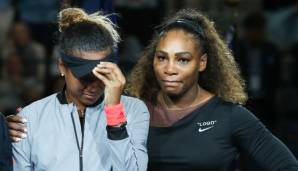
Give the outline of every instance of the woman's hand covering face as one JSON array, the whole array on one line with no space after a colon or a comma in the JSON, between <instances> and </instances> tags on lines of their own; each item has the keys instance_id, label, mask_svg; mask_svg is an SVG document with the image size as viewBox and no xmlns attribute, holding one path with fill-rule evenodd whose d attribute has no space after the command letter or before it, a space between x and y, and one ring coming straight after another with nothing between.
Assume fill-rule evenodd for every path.
<instances>
[{"instance_id":1,"label":"woman's hand covering face","mask_svg":"<svg viewBox=\"0 0 298 171\"><path fill-rule=\"evenodd\" d=\"M126 81L124 76L119 68L115 63L109 62L102 62L96 66L93 70L93 74L104 83L105 87L105 105L109 106L119 104L120 102L120 97L123 91Z\"/></svg>"}]
</instances>

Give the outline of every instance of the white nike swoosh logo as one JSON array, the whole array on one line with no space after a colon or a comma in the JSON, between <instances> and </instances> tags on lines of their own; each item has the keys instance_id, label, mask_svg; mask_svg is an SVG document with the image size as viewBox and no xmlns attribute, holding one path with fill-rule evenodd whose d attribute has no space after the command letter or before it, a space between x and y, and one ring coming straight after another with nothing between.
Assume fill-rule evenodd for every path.
<instances>
[{"instance_id":1,"label":"white nike swoosh logo","mask_svg":"<svg viewBox=\"0 0 298 171\"><path fill-rule=\"evenodd\" d=\"M210 126L212 127L202 128L204 129L200 128L198 130L199 132L203 132L214 127L215 126Z\"/></svg>"}]
</instances>

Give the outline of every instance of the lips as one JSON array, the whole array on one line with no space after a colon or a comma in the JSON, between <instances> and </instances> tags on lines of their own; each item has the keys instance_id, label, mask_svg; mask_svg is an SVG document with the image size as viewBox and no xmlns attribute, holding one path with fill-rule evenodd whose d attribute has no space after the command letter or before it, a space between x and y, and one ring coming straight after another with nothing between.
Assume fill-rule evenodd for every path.
<instances>
[{"instance_id":1,"label":"lips","mask_svg":"<svg viewBox=\"0 0 298 171\"><path fill-rule=\"evenodd\" d=\"M174 87L178 86L181 82L179 81L167 80L163 80L164 86L169 87Z\"/></svg>"},{"instance_id":2,"label":"lips","mask_svg":"<svg viewBox=\"0 0 298 171\"><path fill-rule=\"evenodd\" d=\"M83 94L85 97L89 99L93 99L98 97L100 93L100 90L96 91L84 91Z\"/></svg>"},{"instance_id":3,"label":"lips","mask_svg":"<svg viewBox=\"0 0 298 171\"><path fill-rule=\"evenodd\" d=\"M97 96L94 94L88 93L84 93L84 96L89 99L93 99Z\"/></svg>"}]
</instances>

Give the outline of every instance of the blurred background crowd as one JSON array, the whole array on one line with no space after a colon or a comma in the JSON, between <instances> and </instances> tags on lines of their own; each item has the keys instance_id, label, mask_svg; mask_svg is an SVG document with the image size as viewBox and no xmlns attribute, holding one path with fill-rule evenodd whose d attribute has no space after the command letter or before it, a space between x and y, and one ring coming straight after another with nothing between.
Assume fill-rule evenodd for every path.
<instances>
[{"instance_id":1,"label":"blurred background crowd","mask_svg":"<svg viewBox=\"0 0 298 171\"><path fill-rule=\"evenodd\" d=\"M64 84L63 80L59 75L56 63L59 54L55 43L58 32L56 23L57 11L66 6L75 6L83 8L89 13L101 10L107 13L117 13L110 17L119 27L122 38L118 51L118 62L123 72L127 75L138 59L143 49L148 43L155 31L156 27L164 17L182 8L197 8L209 16L214 22L221 35L225 39L233 53L240 67L247 84L247 89L249 96L247 107L257 115L263 123L291 149L298 158L298 34L298 0L0 0L0 111L7 115L14 113L16 108L28 104L33 101L57 91L61 90Z\"/></svg>"}]
</instances>

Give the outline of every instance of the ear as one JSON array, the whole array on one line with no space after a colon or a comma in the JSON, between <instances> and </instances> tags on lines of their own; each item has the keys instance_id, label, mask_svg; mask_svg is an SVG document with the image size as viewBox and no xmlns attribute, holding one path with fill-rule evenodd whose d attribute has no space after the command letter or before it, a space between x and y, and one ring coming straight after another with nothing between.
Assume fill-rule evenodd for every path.
<instances>
[{"instance_id":1,"label":"ear","mask_svg":"<svg viewBox=\"0 0 298 171\"><path fill-rule=\"evenodd\" d=\"M58 66L61 76L64 76L66 72L66 70L65 66L62 61L60 57L58 60Z\"/></svg>"},{"instance_id":2,"label":"ear","mask_svg":"<svg viewBox=\"0 0 298 171\"><path fill-rule=\"evenodd\" d=\"M200 57L199 62L199 72L201 72L205 70L207 65L207 61L208 55L205 53Z\"/></svg>"}]
</instances>

